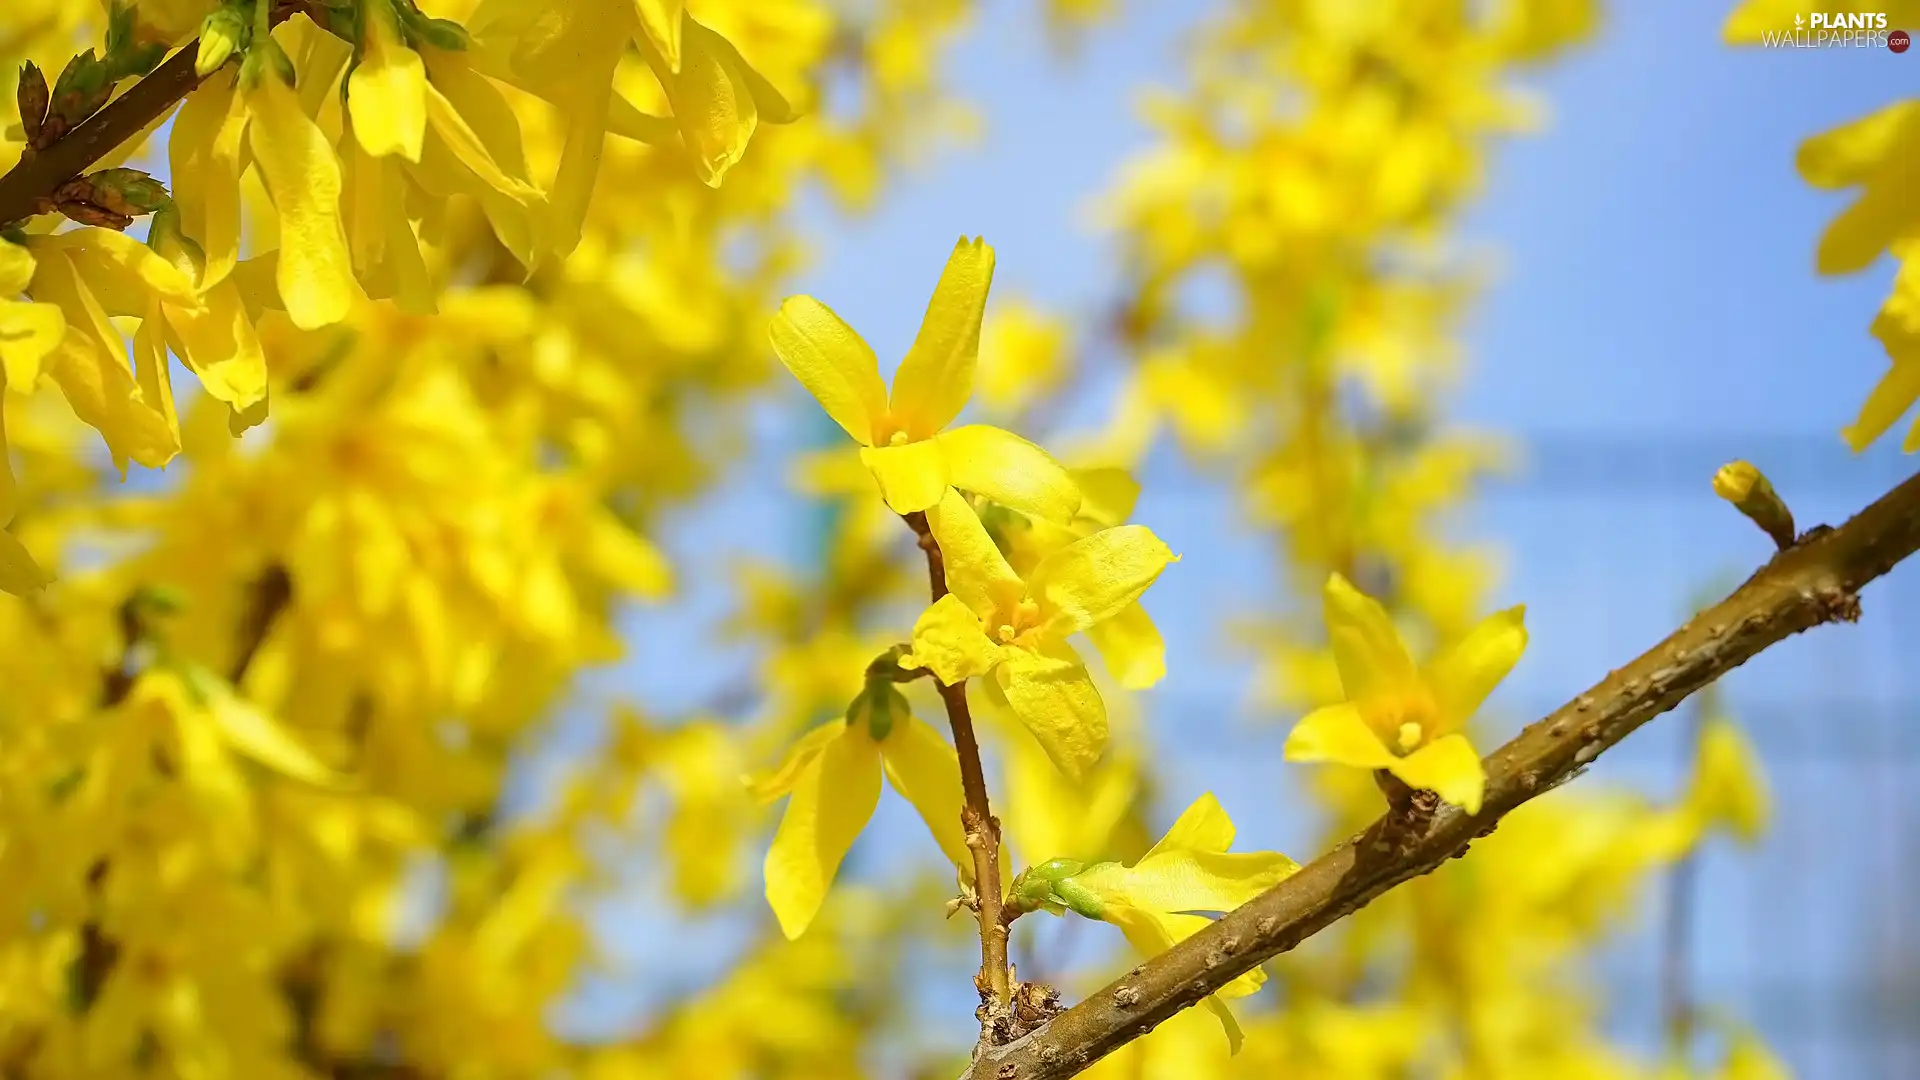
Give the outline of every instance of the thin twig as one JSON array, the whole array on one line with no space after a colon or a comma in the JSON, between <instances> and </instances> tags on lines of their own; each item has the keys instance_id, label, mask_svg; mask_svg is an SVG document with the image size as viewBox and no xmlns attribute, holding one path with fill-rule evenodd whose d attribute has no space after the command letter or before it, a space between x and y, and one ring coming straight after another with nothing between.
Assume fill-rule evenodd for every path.
<instances>
[{"instance_id":1,"label":"thin twig","mask_svg":"<svg viewBox=\"0 0 1920 1080\"><path fill-rule=\"evenodd\" d=\"M980 1049L962 1080L1056 1080L1075 1075L1274 955L1285 952L1396 886L1465 853L1470 841L1491 831L1505 814L1570 777L1636 729L1766 648L1794 634L1825 623L1857 619L1859 590L1920 549L1920 474L1899 485L1839 528L1816 528L1774 557L1727 598L1692 618L1664 641L1521 733L1486 759L1488 782L1482 812L1472 816L1450 806L1440 808L1418 834L1381 845L1386 818L1312 862L1282 883L1142 965L1022 1039Z\"/></svg>"},{"instance_id":2,"label":"thin twig","mask_svg":"<svg viewBox=\"0 0 1920 1080\"><path fill-rule=\"evenodd\" d=\"M951 685L935 681L947 711L959 759L964 799L961 824L973 857L983 964L976 982L983 999L983 1025L1011 1003L1008 955L1009 922L1003 916L1003 890L999 878L1000 824L991 811L979 749L963 683ZM948 592L941 553L923 512L905 516L926 556L932 600L939 601Z\"/></svg>"}]
</instances>

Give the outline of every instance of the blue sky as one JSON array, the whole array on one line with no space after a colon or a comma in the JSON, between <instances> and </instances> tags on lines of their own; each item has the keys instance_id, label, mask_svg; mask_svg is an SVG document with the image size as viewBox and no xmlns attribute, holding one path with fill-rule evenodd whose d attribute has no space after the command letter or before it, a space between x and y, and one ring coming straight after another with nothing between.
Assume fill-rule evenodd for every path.
<instances>
[{"instance_id":1,"label":"blue sky","mask_svg":"<svg viewBox=\"0 0 1920 1080\"><path fill-rule=\"evenodd\" d=\"M1706 479L1728 457L1749 456L1772 474L1805 523L1841 518L1916 466L1889 445L1853 460L1836 435L1887 363L1865 330L1891 279L1889 264L1841 281L1815 279L1812 254L1820 229L1845 198L1808 189L1791 168L1800 139L1912 92L1920 53L1730 50L1717 36L1727 4L1613 4L1597 40L1526 81L1550 109L1547 129L1496 148L1485 192L1461 227L1503 267L1466 325L1469 372L1452 415L1536 446L1538 468L1477 504L1468 524L1510 556L1497 603L1527 602L1534 647L1493 708L1513 724L1561 701L1671 630L1699 589L1765 560L1766 539L1710 496ZM1803 1076L1895 1074L1893 1050L1847 1046L1819 1011L1744 985L1782 983L1829 1004L1900 922L1865 900L1912 851L1901 789L1920 777L1892 740L1914 723L1915 676L1900 670L1897 641L1913 642L1916 572L1906 569L1870 592L1861 626L1824 630L1771 652L1726 681L1736 715L1746 709L1773 774L1783 823L1757 853L1708 858L1698 952L1704 987L1774 1031ZM1203 5L1136 2L1063 65L1037 36L1033 4L994 2L948 61L952 84L986 119L984 140L895 185L878 213L854 223L811 209L818 261L795 288L826 299L888 359L904 352L953 238L983 233L999 250L995 295L1021 294L1058 311L1090 313L1115 294L1112 247L1083 224L1086 203L1149 138L1133 107L1141 85L1178 79L1177 40ZM1286 791L1302 777L1279 762L1280 728L1251 722L1238 705L1246 671L1214 656L1220 619L1273 598L1265 548L1238 519L1230 499L1162 455L1136 514L1186 557L1148 599L1169 640L1169 678L1146 699L1167 765L1162 820L1211 787L1241 824L1241 845L1312 855L1316 832ZM733 490L671 527L668 547L713 566L714 548L792 556L803 521L794 506L760 497L789 454L820 435L815 406L795 387L764 415L764 448ZM634 658L603 685L666 705L706 693L688 624L713 619L724 604L723 580L694 580L680 605L634 616ZM1662 719L1583 779L1671 788L1679 725ZM609 940L639 970L656 970L688 947L619 917ZM867 845L914 844L902 807L889 795ZM636 988L599 987L587 1012L622 1013L652 997ZM1644 942L1625 946L1616 965L1626 986L1649 990ZM1621 1031L1643 1035L1650 1018L1625 1010Z\"/></svg>"}]
</instances>

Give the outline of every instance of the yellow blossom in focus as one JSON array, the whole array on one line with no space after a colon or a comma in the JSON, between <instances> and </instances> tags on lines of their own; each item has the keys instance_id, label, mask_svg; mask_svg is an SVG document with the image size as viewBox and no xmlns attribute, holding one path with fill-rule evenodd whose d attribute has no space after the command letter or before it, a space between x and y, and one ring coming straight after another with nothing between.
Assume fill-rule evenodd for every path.
<instances>
[{"instance_id":1,"label":"yellow blossom in focus","mask_svg":"<svg viewBox=\"0 0 1920 1080\"><path fill-rule=\"evenodd\" d=\"M923 612L914 627L911 653L901 659L902 667L930 669L943 683L958 684L971 677L992 674L994 687L1064 773L1077 778L1102 755L1108 731L1105 706L1084 664L1065 639L1117 616L1137 599L1177 557L1144 525L1124 525L1095 532L1043 558L1024 580L1012 570L967 502L950 488L927 518L944 562L949 593Z\"/></svg>"},{"instance_id":2,"label":"yellow blossom in focus","mask_svg":"<svg viewBox=\"0 0 1920 1080\"><path fill-rule=\"evenodd\" d=\"M937 285L916 339L898 368L889 397L872 348L828 307L808 295L789 297L771 323L769 336L780 360L861 447L861 458L872 472L889 507L902 515L926 510L938 503L951 485L1045 519L1065 522L1078 510L1081 496L1064 469L1040 448L1007 431L981 424L942 431L958 416L972 392L982 320L994 267L994 249L979 240L959 240Z\"/></svg>"},{"instance_id":3,"label":"yellow blossom in focus","mask_svg":"<svg viewBox=\"0 0 1920 1080\"><path fill-rule=\"evenodd\" d=\"M764 864L766 896L788 940L802 935L818 913L840 864L872 814L879 796L881 775L915 807L949 860L967 877L973 864L960 829L961 785L957 754L931 727L914 717L890 682L871 682L845 717L820 726L799 740L773 771L755 781L755 791L764 802L788 796L788 802Z\"/></svg>"},{"instance_id":4,"label":"yellow blossom in focus","mask_svg":"<svg viewBox=\"0 0 1920 1080\"><path fill-rule=\"evenodd\" d=\"M1523 605L1493 615L1418 671L1385 610L1336 572L1330 576L1324 591L1326 623L1346 702L1317 709L1302 718L1289 735L1284 752L1288 760L1330 762L1369 769L1384 769L1413 788L1431 790L1470 813L1479 812L1486 777L1478 755L1461 730L1487 696L1518 661L1527 644Z\"/></svg>"},{"instance_id":5,"label":"yellow blossom in focus","mask_svg":"<svg viewBox=\"0 0 1920 1080\"><path fill-rule=\"evenodd\" d=\"M1275 852L1231 853L1235 827L1215 797L1207 792L1191 804L1153 847L1132 865L1108 862L1089 864L1059 858L1026 871L1009 886L1012 902L1026 910L1045 909L1058 914L1066 910L1118 926L1142 957L1156 956L1205 927L1211 920L1198 912L1229 912L1276 885L1298 869L1296 862ZM1265 973L1258 966L1222 986L1204 1005L1219 1018L1236 1053L1243 1035L1236 1019L1219 997L1242 997L1256 992L1265 980Z\"/></svg>"}]
</instances>

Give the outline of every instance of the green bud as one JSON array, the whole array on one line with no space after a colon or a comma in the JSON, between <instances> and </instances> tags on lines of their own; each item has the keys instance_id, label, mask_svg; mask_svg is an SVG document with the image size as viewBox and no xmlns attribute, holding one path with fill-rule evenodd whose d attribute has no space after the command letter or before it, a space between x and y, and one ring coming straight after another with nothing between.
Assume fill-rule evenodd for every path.
<instances>
[{"instance_id":1,"label":"green bud","mask_svg":"<svg viewBox=\"0 0 1920 1080\"><path fill-rule=\"evenodd\" d=\"M463 26L450 20L427 17L405 5L402 9L403 20L409 32L419 41L447 51L465 51L470 45L470 36Z\"/></svg>"},{"instance_id":2,"label":"green bud","mask_svg":"<svg viewBox=\"0 0 1920 1080\"><path fill-rule=\"evenodd\" d=\"M92 187L92 201L116 213L128 216L136 216L152 213L170 204L170 196L164 185L149 174L136 169L121 167L99 171L86 177Z\"/></svg>"},{"instance_id":3,"label":"green bud","mask_svg":"<svg viewBox=\"0 0 1920 1080\"><path fill-rule=\"evenodd\" d=\"M245 50L251 38L251 30L246 11L239 5L230 4L216 9L203 20L200 28L195 66L196 74L204 78L223 65L235 52Z\"/></svg>"},{"instance_id":4,"label":"green bud","mask_svg":"<svg viewBox=\"0 0 1920 1080\"><path fill-rule=\"evenodd\" d=\"M887 738L896 722L906 720L910 715L910 705L890 680L870 680L862 691L847 708L846 717L849 724L866 724L872 739L877 743Z\"/></svg>"},{"instance_id":5,"label":"green bud","mask_svg":"<svg viewBox=\"0 0 1920 1080\"><path fill-rule=\"evenodd\" d=\"M133 5L120 3L116 1L110 7L105 49L107 56L114 56L132 43L132 36L135 24L135 11Z\"/></svg>"},{"instance_id":6,"label":"green bud","mask_svg":"<svg viewBox=\"0 0 1920 1080\"><path fill-rule=\"evenodd\" d=\"M240 78L243 85L256 85L262 77L273 77L290 86L295 84L295 70L290 59L279 45L270 35L255 35L242 63Z\"/></svg>"},{"instance_id":7,"label":"green bud","mask_svg":"<svg viewBox=\"0 0 1920 1080\"><path fill-rule=\"evenodd\" d=\"M910 681L926 673L923 669L908 669L901 666L900 659L911 651L911 646L903 643L893 646L869 663L864 677L870 682L881 680L896 682Z\"/></svg>"},{"instance_id":8,"label":"green bud","mask_svg":"<svg viewBox=\"0 0 1920 1080\"><path fill-rule=\"evenodd\" d=\"M20 71L16 91L17 105L28 144L40 149L40 137L50 102L50 90L43 72L30 61L25 61Z\"/></svg>"},{"instance_id":9,"label":"green bud","mask_svg":"<svg viewBox=\"0 0 1920 1080\"><path fill-rule=\"evenodd\" d=\"M1086 918L1099 921L1104 919L1105 902L1099 895L1081 885L1071 877L1064 877L1054 883L1054 893L1069 909Z\"/></svg>"}]
</instances>

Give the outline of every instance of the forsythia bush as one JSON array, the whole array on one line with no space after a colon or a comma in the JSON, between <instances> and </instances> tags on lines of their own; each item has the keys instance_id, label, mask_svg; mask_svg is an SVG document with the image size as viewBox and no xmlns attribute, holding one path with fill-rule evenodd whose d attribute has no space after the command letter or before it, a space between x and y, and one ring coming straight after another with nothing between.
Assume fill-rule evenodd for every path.
<instances>
[{"instance_id":1,"label":"forsythia bush","mask_svg":"<svg viewBox=\"0 0 1920 1080\"><path fill-rule=\"evenodd\" d=\"M938 76L943 45L969 15L966 0L142 0L13 0L0 15L0 58L17 78L0 167L0 777L0 1075L25 1078L796 1077L953 1074L974 1034L915 1040L911 988L951 977L957 911L978 923L982 1045L1004 1044L1302 870L1285 854L1236 850L1228 807L1162 782L1131 695L1166 674L1150 586L1183 566L1134 508L1139 464L1163 434L1239 495L1288 585L1256 631L1264 715L1296 717L1284 749L1321 802L1331 839L1394 812L1479 814L1488 785L1481 703L1526 654L1524 608L1489 611L1494 556L1448 545L1439 527L1504 450L1444 423L1451 329L1473 286L1448 241L1493 137L1525 130L1535 111L1508 80L1584 39L1601 14L1584 0L1232 0L1207 21L1183 91L1150 101L1158 142L1117 176L1101 208L1125 258L1127 294L1109 330L1126 371L1109 423L1041 447L1046 407L1076 387L1075 330L1053 314L991 295L993 246L963 237L938 272L918 337L894 367L820 298L780 295L806 252L794 220L801 193L822 183L848 214L882 200L891 175L967 122ZM1082 1069L1108 1076L1772 1078L1784 1070L1746 1030L1686 1015L1658 1060L1608 1045L1581 965L1629 917L1647 880L1722 832L1751 839L1766 822L1764 783L1734 720L1708 707L1688 787L1663 801L1575 788L1517 812L1461 862L1411 882L1302 948L1193 996L1200 1005ZM690 715L654 714L642 699L608 709L604 742L535 813L502 814L503 785L590 668L621 656L620 609L670 596L679 573L653 541L663 521L725 477L751 404L786 390L775 357L851 440L799 461L794 484L832 511L817 565L737 567L734 633L759 659L743 699ZM1865 189L1820 245L1822 272L1851 272L1890 249L1903 269L1874 329L1894 362L1847 436L1864 447L1920 397L1920 215L1905 184L1920 148L1920 103L1903 102L1804 146L1808 182ZM688 914L744 916L754 936L722 972L614 1039L568 1038L553 1012L601 963L589 902L639 863ZM1128 950L1053 987L1022 981L1007 952L1013 921L1042 914L1111 924ZM835 881L885 781L915 808L950 875L892 850L881 880ZM1223 268L1240 303L1229 319L1188 308L1184 285ZM1115 5L1053 0L1034 20L1069 38ZM1737 469L1715 485L1758 520L1779 498ZM1799 9L1755 0L1727 23L1737 41ZM1150 795L1187 807L1165 831L1148 828Z\"/></svg>"}]
</instances>

